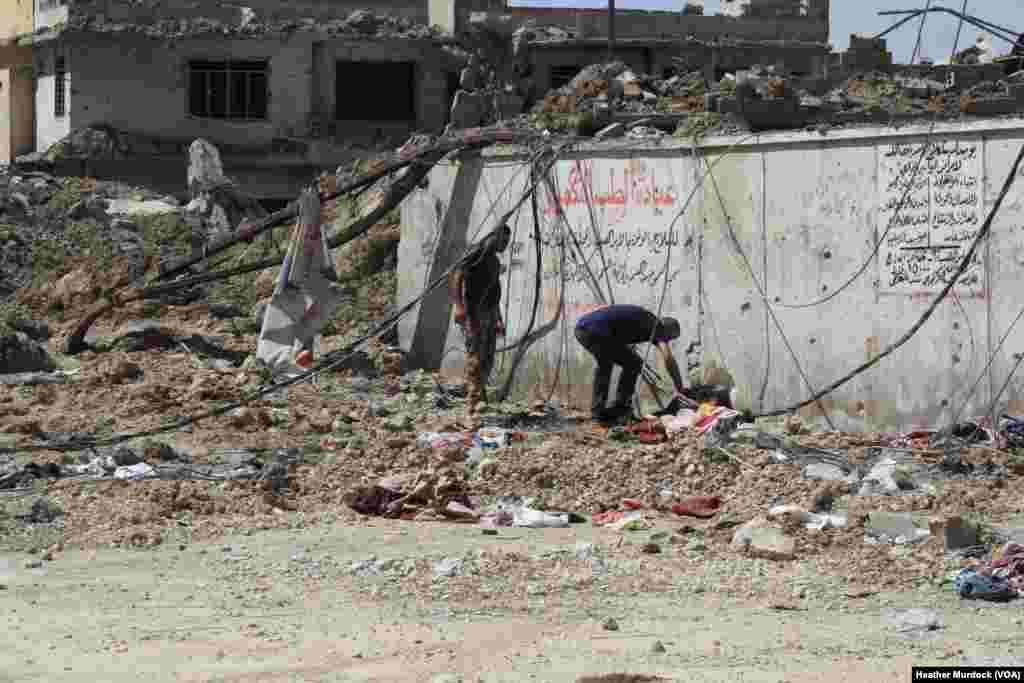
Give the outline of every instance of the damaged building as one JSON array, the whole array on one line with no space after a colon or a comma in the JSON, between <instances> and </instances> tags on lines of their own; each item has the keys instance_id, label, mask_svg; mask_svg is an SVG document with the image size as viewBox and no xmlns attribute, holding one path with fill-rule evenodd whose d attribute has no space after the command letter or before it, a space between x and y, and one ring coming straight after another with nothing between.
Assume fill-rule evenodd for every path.
<instances>
[{"instance_id":1,"label":"damaged building","mask_svg":"<svg viewBox=\"0 0 1024 683\"><path fill-rule=\"evenodd\" d=\"M6 153L7 161L31 147L41 154L76 129L101 124L146 142L121 145L128 156L178 154L191 140L201 136L224 148L229 166L234 152L285 155L309 165L327 165L341 159L331 143L372 145L405 136L413 130L438 131L449 122L449 112L472 41L465 41L470 16L477 11L503 16L510 31L525 24L538 30L526 36L531 44L523 74L531 86L502 113L516 114L552 88L558 87L605 51L609 27L606 13L509 7L496 0L467 0L293 4L257 1L242 7L207 1L198 6L172 2L147 3L35 0L25 21L9 31L35 71L32 140ZM828 0L814 0L802 14L779 13L771 22L757 14L763 3L754 2L741 17L624 11L614 20L621 58L637 69L658 74L673 71L670 53L709 71L709 77L754 64L784 64L793 73L814 73L824 68L828 47Z\"/></svg>"}]
</instances>

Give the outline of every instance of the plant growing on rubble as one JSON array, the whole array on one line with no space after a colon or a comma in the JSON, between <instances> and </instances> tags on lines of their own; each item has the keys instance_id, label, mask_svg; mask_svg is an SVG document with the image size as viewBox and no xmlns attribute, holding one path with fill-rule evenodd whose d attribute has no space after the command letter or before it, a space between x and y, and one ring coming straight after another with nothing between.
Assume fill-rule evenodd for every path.
<instances>
[{"instance_id":1,"label":"plant growing on rubble","mask_svg":"<svg viewBox=\"0 0 1024 683\"><path fill-rule=\"evenodd\" d=\"M685 124L681 124L674 133L674 137L686 139L690 139L695 144L699 144L709 131L719 127L721 123L721 116L715 112L707 112L698 114L691 114L687 119Z\"/></svg>"},{"instance_id":2,"label":"plant growing on rubble","mask_svg":"<svg viewBox=\"0 0 1024 683\"><path fill-rule=\"evenodd\" d=\"M686 91L687 96L694 97L702 96L707 93L707 87L703 78L694 78L687 83L685 93Z\"/></svg>"},{"instance_id":3,"label":"plant growing on rubble","mask_svg":"<svg viewBox=\"0 0 1024 683\"><path fill-rule=\"evenodd\" d=\"M31 246L31 258L33 274L33 284L37 287L49 282L54 274L62 272L69 257L67 250L60 242L50 239L36 240Z\"/></svg>"},{"instance_id":4,"label":"plant growing on rubble","mask_svg":"<svg viewBox=\"0 0 1024 683\"><path fill-rule=\"evenodd\" d=\"M175 256L184 256L191 252L193 236L192 227L174 213L138 215L133 216L133 220L138 227L143 239L144 248L147 254L160 253L161 249L172 251Z\"/></svg>"},{"instance_id":5,"label":"plant growing on rubble","mask_svg":"<svg viewBox=\"0 0 1024 683\"><path fill-rule=\"evenodd\" d=\"M78 202L81 201L83 191L81 178L72 177L63 179L62 188L58 190L51 196L47 202L47 207L54 211L65 212ZM53 148L62 147L59 143Z\"/></svg>"},{"instance_id":6,"label":"plant growing on rubble","mask_svg":"<svg viewBox=\"0 0 1024 683\"><path fill-rule=\"evenodd\" d=\"M912 110L912 100L904 94L897 97L895 104L895 111L900 114L909 114Z\"/></svg>"},{"instance_id":7,"label":"plant growing on rubble","mask_svg":"<svg viewBox=\"0 0 1024 683\"><path fill-rule=\"evenodd\" d=\"M724 97L734 97L736 94L736 80L733 78L723 78L719 83L719 92Z\"/></svg>"},{"instance_id":8,"label":"plant growing on rubble","mask_svg":"<svg viewBox=\"0 0 1024 683\"><path fill-rule=\"evenodd\" d=\"M32 317L31 310L25 306L17 303L10 303L0 304L0 335L8 335L14 333L14 325L18 322L24 320L30 320Z\"/></svg>"}]
</instances>

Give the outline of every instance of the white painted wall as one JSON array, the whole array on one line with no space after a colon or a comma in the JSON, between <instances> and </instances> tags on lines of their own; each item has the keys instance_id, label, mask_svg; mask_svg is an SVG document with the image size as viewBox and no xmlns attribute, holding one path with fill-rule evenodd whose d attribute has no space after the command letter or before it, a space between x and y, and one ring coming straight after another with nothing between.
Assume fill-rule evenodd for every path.
<instances>
[{"instance_id":1,"label":"white painted wall","mask_svg":"<svg viewBox=\"0 0 1024 683\"><path fill-rule=\"evenodd\" d=\"M66 58L67 71L64 80L66 92L66 111L63 117L55 117L55 95L56 79L54 73L54 52L51 43L37 49L34 56L36 76L35 101L36 151L43 151L67 135L71 129L72 99L71 101L72 60Z\"/></svg>"},{"instance_id":2,"label":"white painted wall","mask_svg":"<svg viewBox=\"0 0 1024 683\"><path fill-rule=\"evenodd\" d=\"M701 341L704 356L723 360L739 381L753 388L756 408L772 409L795 403L811 394L799 369L815 390L831 383L896 340L919 319L942 282L893 282L887 252L900 253L897 235L914 228L893 228L878 260L871 253L891 214L883 209L893 194L885 188L892 144L926 141L928 129L920 128L847 130L828 134L784 133L747 138L708 139L699 152L709 160L736 237L733 241L712 183L698 183L704 163L684 144L638 146L625 140L588 149L556 166L568 220L582 241L592 230L584 192L593 193L597 231L605 238L606 276L592 242L583 248L606 289L610 277L615 300L659 308L667 262L673 278L665 293L663 312L680 318L684 333L674 347L681 358L689 341ZM1018 292L1024 256L1024 182L1018 182L1005 202L979 266L980 282L959 289L959 297L941 304L932 318L906 345L832 394L824 405L839 429L897 429L948 422L967 399L961 418L985 413L1024 345L1024 325L1014 330L970 400L967 395L998 341L1023 304ZM960 178L961 218L972 218L958 236L969 241L995 199L1024 136L1024 128L1017 121L937 125L931 143L944 142L946 152L929 162L933 187L945 176ZM567 290L565 344L561 330L533 351L523 384L549 390L561 358L560 394L583 405L589 394L591 364L572 336L572 322L598 302L577 263L578 281ZM421 290L457 169L449 166L434 170L428 190L417 191L403 206L403 237L400 255L400 299L409 302ZM521 165L491 157L476 190L469 232L493 226L493 217L507 210L526 185ZM511 256L512 287L506 294L510 340L524 332L532 310L534 265L528 203L514 226L519 253ZM546 278L538 326L554 314L561 279L554 275L556 248L545 249ZM767 263L767 294L801 369L771 319L735 245L739 242L759 280ZM1024 373L1011 381L996 410L1024 413ZM456 373L462 361L460 333L452 327L446 341L445 368ZM809 308L782 308L773 303L800 304L815 301L841 287L867 261L868 270L833 300ZM925 209L928 232L950 238L951 227ZM542 233L550 232L556 220L553 204L542 195ZM399 330L403 345L411 343L416 320L411 316ZM931 191L932 212L951 197ZM675 239L669 259L665 241L670 229ZM975 186L963 179L979 175Z\"/></svg>"}]
</instances>

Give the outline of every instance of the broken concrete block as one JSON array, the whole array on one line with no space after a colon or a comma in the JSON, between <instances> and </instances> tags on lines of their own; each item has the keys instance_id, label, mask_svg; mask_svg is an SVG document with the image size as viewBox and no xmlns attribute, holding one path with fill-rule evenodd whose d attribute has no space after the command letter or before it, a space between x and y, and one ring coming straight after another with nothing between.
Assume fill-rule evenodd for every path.
<instances>
[{"instance_id":1,"label":"broken concrete block","mask_svg":"<svg viewBox=\"0 0 1024 683\"><path fill-rule=\"evenodd\" d=\"M806 465L803 471L803 477L807 479L825 481L841 481L846 480L847 476L845 472L839 467L834 465L823 463L813 463Z\"/></svg>"},{"instance_id":2,"label":"broken concrete block","mask_svg":"<svg viewBox=\"0 0 1024 683\"><path fill-rule=\"evenodd\" d=\"M626 131L625 124L617 122L618 123L613 123L603 128L594 135L595 139L608 139L622 137Z\"/></svg>"},{"instance_id":3,"label":"broken concrete block","mask_svg":"<svg viewBox=\"0 0 1024 683\"><path fill-rule=\"evenodd\" d=\"M734 549L740 549L750 544L755 529L769 525L767 518L763 516L759 516L747 522L735 530L731 544Z\"/></svg>"},{"instance_id":4,"label":"broken concrete block","mask_svg":"<svg viewBox=\"0 0 1024 683\"><path fill-rule=\"evenodd\" d=\"M900 487L894 476L895 469L899 464L891 458L887 457L876 463L864 478L859 494L863 496L880 495L893 495L899 493Z\"/></svg>"},{"instance_id":5,"label":"broken concrete block","mask_svg":"<svg viewBox=\"0 0 1024 683\"><path fill-rule=\"evenodd\" d=\"M960 516L950 516L940 520L944 541L944 548L947 552L974 546L978 544L978 530L976 526L967 522ZM933 525L930 524L930 531Z\"/></svg>"},{"instance_id":6,"label":"broken concrete block","mask_svg":"<svg viewBox=\"0 0 1024 683\"><path fill-rule=\"evenodd\" d=\"M189 148L188 186L193 197L197 196L199 192L206 191L229 182L224 174L222 161L218 149L211 143L203 139L199 138L192 142Z\"/></svg>"},{"instance_id":7,"label":"broken concrete block","mask_svg":"<svg viewBox=\"0 0 1024 683\"><path fill-rule=\"evenodd\" d=\"M910 514L906 513L869 512L868 533L873 536L882 536L892 539L916 540L917 536L917 529Z\"/></svg>"},{"instance_id":8,"label":"broken concrete block","mask_svg":"<svg viewBox=\"0 0 1024 683\"><path fill-rule=\"evenodd\" d=\"M751 539L749 545L749 552L751 556L773 560L791 560L795 558L795 540L785 534L781 528L770 526L752 529Z\"/></svg>"},{"instance_id":9,"label":"broken concrete block","mask_svg":"<svg viewBox=\"0 0 1024 683\"><path fill-rule=\"evenodd\" d=\"M21 331L0 337L0 374L12 373L49 372L56 369L56 364L47 352L45 348Z\"/></svg>"}]
</instances>

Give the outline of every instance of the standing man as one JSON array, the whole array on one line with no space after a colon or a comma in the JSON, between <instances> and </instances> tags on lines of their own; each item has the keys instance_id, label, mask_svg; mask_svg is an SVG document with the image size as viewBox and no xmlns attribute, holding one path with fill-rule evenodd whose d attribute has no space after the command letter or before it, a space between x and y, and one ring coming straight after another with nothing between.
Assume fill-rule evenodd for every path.
<instances>
[{"instance_id":1,"label":"standing man","mask_svg":"<svg viewBox=\"0 0 1024 683\"><path fill-rule=\"evenodd\" d=\"M487 403L486 386L494 364L497 337L505 334L500 308L501 292L501 265L497 255L507 248L511 240L511 229L506 225L502 225L474 247L452 273L449 279L449 296L455 310L455 322L463 328L467 354L465 372L468 402L471 412L475 412L481 403Z\"/></svg>"},{"instance_id":2,"label":"standing man","mask_svg":"<svg viewBox=\"0 0 1024 683\"><path fill-rule=\"evenodd\" d=\"M592 390L591 414L594 420L606 423L617 421L632 414L632 399L638 378L643 368L643 361L630 346L634 344L653 342L673 382L676 392L674 399L678 399L686 406L694 406L693 402L685 396L682 378L669 344L681 335L678 320L670 317L660 318L644 308L634 305L609 305L596 310L580 318L575 326L575 334L578 341L595 359L597 363ZM612 370L615 365L621 366L621 374L618 382L615 402L610 408L605 405L609 393Z\"/></svg>"}]
</instances>

